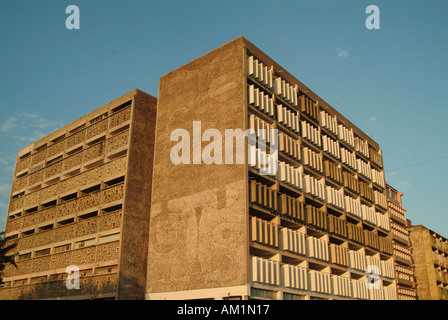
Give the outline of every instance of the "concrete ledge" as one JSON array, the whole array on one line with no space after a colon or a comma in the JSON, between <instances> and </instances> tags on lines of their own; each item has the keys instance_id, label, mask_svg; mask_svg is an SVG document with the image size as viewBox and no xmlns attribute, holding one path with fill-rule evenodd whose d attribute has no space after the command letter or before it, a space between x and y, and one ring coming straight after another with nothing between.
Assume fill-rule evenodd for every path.
<instances>
[{"instance_id":1,"label":"concrete ledge","mask_svg":"<svg viewBox=\"0 0 448 320\"><path fill-rule=\"evenodd\" d=\"M244 297L250 295L250 285L243 285L241 286L223 287L217 288L213 288L193 290L177 291L172 292L150 293L145 293L145 300L176 300L199 299L210 299L222 300L223 298L235 296L241 296L243 300Z\"/></svg>"}]
</instances>

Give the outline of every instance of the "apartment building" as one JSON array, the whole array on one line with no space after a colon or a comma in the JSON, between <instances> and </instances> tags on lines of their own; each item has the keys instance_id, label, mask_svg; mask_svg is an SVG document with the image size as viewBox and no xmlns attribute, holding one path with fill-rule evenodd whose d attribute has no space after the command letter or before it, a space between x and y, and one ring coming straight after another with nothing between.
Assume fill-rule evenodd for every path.
<instances>
[{"instance_id":1,"label":"apartment building","mask_svg":"<svg viewBox=\"0 0 448 320\"><path fill-rule=\"evenodd\" d=\"M381 148L376 142L273 60L244 38L240 37L184 65L160 78L157 117L150 224L146 299L153 299L313 299L397 299L392 240ZM208 145L218 140L217 132L226 137L226 130L255 130L257 145L246 153L244 161L239 163L236 148L222 148L222 155L233 155L233 161L220 161L221 151ZM254 158L261 159L273 150L263 129L278 129L278 157L275 163L278 168L274 175L265 174L263 161L247 161ZM190 140L182 142L188 152L181 155L187 160L174 163L170 160L181 139L174 132L188 132ZM209 151L216 161L204 163L200 157Z\"/></svg>"},{"instance_id":2,"label":"apartment building","mask_svg":"<svg viewBox=\"0 0 448 320\"><path fill-rule=\"evenodd\" d=\"M386 186L388 205L388 209L390 217L390 222L392 241L394 259L397 290L397 296L398 300L416 300L417 298L415 287L414 271L411 253L412 249L410 243L408 228L410 224L406 217L406 209L403 208L402 199L403 193L399 193L396 189L389 185Z\"/></svg>"},{"instance_id":3,"label":"apartment building","mask_svg":"<svg viewBox=\"0 0 448 320\"><path fill-rule=\"evenodd\" d=\"M417 296L419 300L448 300L448 239L441 235L421 225L413 225L409 227L409 233L412 249L412 258L414 262Z\"/></svg>"},{"instance_id":4,"label":"apartment building","mask_svg":"<svg viewBox=\"0 0 448 320\"><path fill-rule=\"evenodd\" d=\"M97 298L142 299L145 293L150 197L156 109L156 98L136 89L95 110L34 143L20 151L16 160L5 230L5 236L18 244L15 250L17 269L8 264L3 276L4 284L0 291L0 299L93 299ZM75 266L79 276L79 290L75 285L75 281L70 281L72 289L67 289L66 278L76 275L70 271L69 266Z\"/></svg>"}]
</instances>

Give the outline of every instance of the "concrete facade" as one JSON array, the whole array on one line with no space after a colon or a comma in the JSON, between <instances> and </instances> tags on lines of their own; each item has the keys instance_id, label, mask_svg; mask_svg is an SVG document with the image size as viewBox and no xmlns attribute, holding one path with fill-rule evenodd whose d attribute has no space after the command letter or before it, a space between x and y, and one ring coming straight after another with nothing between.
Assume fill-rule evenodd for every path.
<instances>
[{"instance_id":1,"label":"concrete facade","mask_svg":"<svg viewBox=\"0 0 448 320\"><path fill-rule=\"evenodd\" d=\"M416 300L417 296L415 286L414 268L411 255L412 249L409 238L408 221L406 218L406 211L403 207L402 199L403 193L400 193L394 188L387 184L388 208L390 219L394 257L396 281L397 287L397 296L399 300Z\"/></svg>"}]
</instances>

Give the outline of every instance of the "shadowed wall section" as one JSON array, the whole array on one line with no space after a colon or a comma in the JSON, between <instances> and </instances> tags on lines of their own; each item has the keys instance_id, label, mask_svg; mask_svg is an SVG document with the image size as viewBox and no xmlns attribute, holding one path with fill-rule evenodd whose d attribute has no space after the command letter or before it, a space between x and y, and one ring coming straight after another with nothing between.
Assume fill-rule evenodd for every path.
<instances>
[{"instance_id":1,"label":"shadowed wall section","mask_svg":"<svg viewBox=\"0 0 448 320\"><path fill-rule=\"evenodd\" d=\"M117 292L117 299L144 299L147 265L147 256L151 194L155 126L157 99L137 89L133 100L134 106L131 121L133 125L131 129L129 140L128 165L126 177L124 208L125 214L122 218L122 235L119 264L119 278Z\"/></svg>"}]
</instances>

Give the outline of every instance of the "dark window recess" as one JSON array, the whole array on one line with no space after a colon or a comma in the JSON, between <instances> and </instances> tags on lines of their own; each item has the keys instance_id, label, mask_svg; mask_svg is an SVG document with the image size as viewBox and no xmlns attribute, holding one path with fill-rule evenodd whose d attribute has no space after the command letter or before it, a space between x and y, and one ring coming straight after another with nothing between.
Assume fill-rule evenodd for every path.
<instances>
[{"instance_id":1,"label":"dark window recess","mask_svg":"<svg viewBox=\"0 0 448 320\"><path fill-rule=\"evenodd\" d=\"M38 206L31 208L24 211L26 214L30 214L35 212L38 211Z\"/></svg>"},{"instance_id":2,"label":"dark window recess","mask_svg":"<svg viewBox=\"0 0 448 320\"><path fill-rule=\"evenodd\" d=\"M20 197L24 196L24 194L26 193L22 192L20 193L19 193L13 196L12 199L16 199Z\"/></svg>"},{"instance_id":3,"label":"dark window recess","mask_svg":"<svg viewBox=\"0 0 448 320\"><path fill-rule=\"evenodd\" d=\"M28 171L25 172L17 176L17 179L21 178L27 175L28 175Z\"/></svg>"},{"instance_id":4,"label":"dark window recess","mask_svg":"<svg viewBox=\"0 0 448 320\"><path fill-rule=\"evenodd\" d=\"M105 141L105 136L103 136L99 137L99 138L92 141L90 141L86 144L90 147L95 145L101 142L101 141Z\"/></svg>"},{"instance_id":5,"label":"dark window recess","mask_svg":"<svg viewBox=\"0 0 448 320\"><path fill-rule=\"evenodd\" d=\"M59 222L58 221L59 225L66 225L74 222L74 218L69 218L71 219L67 219Z\"/></svg>"},{"instance_id":6,"label":"dark window recess","mask_svg":"<svg viewBox=\"0 0 448 320\"><path fill-rule=\"evenodd\" d=\"M54 200L43 204L42 205L43 208L47 208L51 207L56 206L57 202L58 201Z\"/></svg>"},{"instance_id":7,"label":"dark window recess","mask_svg":"<svg viewBox=\"0 0 448 320\"><path fill-rule=\"evenodd\" d=\"M70 194L60 198L62 199L61 200L65 201L64 202L74 199L78 198L77 197L77 193L72 193L74 194Z\"/></svg>"},{"instance_id":8,"label":"dark window recess","mask_svg":"<svg viewBox=\"0 0 448 320\"><path fill-rule=\"evenodd\" d=\"M56 144L57 142L61 141L65 138L65 134L62 135L56 138L51 141L52 144Z\"/></svg>"},{"instance_id":9,"label":"dark window recess","mask_svg":"<svg viewBox=\"0 0 448 320\"><path fill-rule=\"evenodd\" d=\"M70 131L69 134L71 135L75 133L80 131L85 128L85 124L82 125Z\"/></svg>"},{"instance_id":10,"label":"dark window recess","mask_svg":"<svg viewBox=\"0 0 448 320\"><path fill-rule=\"evenodd\" d=\"M30 235L35 233L34 229L31 230L23 232L23 235Z\"/></svg>"},{"instance_id":11,"label":"dark window recess","mask_svg":"<svg viewBox=\"0 0 448 320\"><path fill-rule=\"evenodd\" d=\"M18 256L18 261L26 260L27 259L31 258L31 253L26 253L28 254L23 254Z\"/></svg>"},{"instance_id":12,"label":"dark window recess","mask_svg":"<svg viewBox=\"0 0 448 320\"><path fill-rule=\"evenodd\" d=\"M68 153L67 151L67 155L72 155L81 151L82 151L83 147L84 146L80 146L76 148L72 150L71 149Z\"/></svg>"},{"instance_id":13,"label":"dark window recess","mask_svg":"<svg viewBox=\"0 0 448 320\"><path fill-rule=\"evenodd\" d=\"M101 186L100 184L93 186L83 190L82 191L83 194L88 194L93 192L98 191L100 190Z\"/></svg>"},{"instance_id":14,"label":"dark window recess","mask_svg":"<svg viewBox=\"0 0 448 320\"><path fill-rule=\"evenodd\" d=\"M97 216L98 216L98 212L96 211L89 213L78 216L78 218L82 220Z\"/></svg>"},{"instance_id":15,"label":"dark window recess","mask_svg":"<svg viewBox=\"0 0 448 320\"><path fill-rule=\"evenodd\" d=\"M122 209L122 204L118 204L120 205L116 205L108 208L104 208L103 211L106 213L112 212Z\"/></svg>"},{"instance_id":16,"label":"dark window recess","mask_svg":"<svg viewBox=\"0 0 448 320\"><path fill-rule=\"evenodd\" d=\"M13 240L18 238L20 236L17 234L12 235L10 236L5 238L5 241Z\"/></svg>"},{"instance_id":17,"label":"dark window recess","mask_svg":"<svg viewBox=\"0 0 448 320\"><path fill-rule=\"evenodd\" d=\"M15 214L17 215L9 216L8 220L11 221L17 219L21 217L21 214Z\"/></svg>"},{"instance_id":18,"label":"dark window recess","mask_svg":"<svg viewBox=\"0 0 448 320\"><path fill-rule=\"evenodd\" d=\"M123 182L124 182L125 177L123 176L106 182L104 183L108 186L111 186L119 184Z\"/></svg>"},{"instance_id":19,"label":"dark window recess","mask_svg":"<svg viewBox=\"0 0 448 320\"><path fill-rule=\"evenodd\" d=\"M46 143L40 146L35 149L36 153L39 151L40 151L47 147L47 144Z\"/></svg>"},{"instance_id":20,"label":"dark window recess","mask_svg":"<svg viewBox=\"0 0 448 320\"><path fill-rule=\"evenodd\" d=\"M62 154L61 156L59 156L47 162L47 166L58 162L62 160L63 158Z\"/></svg>"},{"instance_id":21,"label":"dark window recess","mask_svg":"<svg viewBox=\"0 0 448 320\"><path fill-rule=\"evenodd\" d=\"M36 251L35 256L36 257L37 257L50 254L51 249L49 248L46 249L38 251Z\"/></svg>"},{"instance_id":22,"label":"dark window recess","mask_svg":"<svg viewBox=\"0 0 448 320\"><path fill-rule=\"evenodd\" d=\"M46 225L38 228L40 229L38 230L42 231L51 230L53 228L53 224L48 224L50 225Z\"/></svg>"},{"instance_id":23,"label":"dark window recess","mask_svg":"<svg viewBox=\"0 0 448 320\"><path fill-rule=\"evenodd\" d=\"M28 152L28 153L24 155L19 158L21 160L25 159L31 155L31 152Z\"/></svg>"},{"instance_id":24,"label":"dark window recess","mask_svg":"<svg viewBox=\"0 0 448 320\"><path fill-rule=\"evenodd\" d=\"M112 109L112 113L115 113L120 111L127 107L131 106L132 102L132 100L130 100L117 107Z\"/></svg>"}]
</instances>

